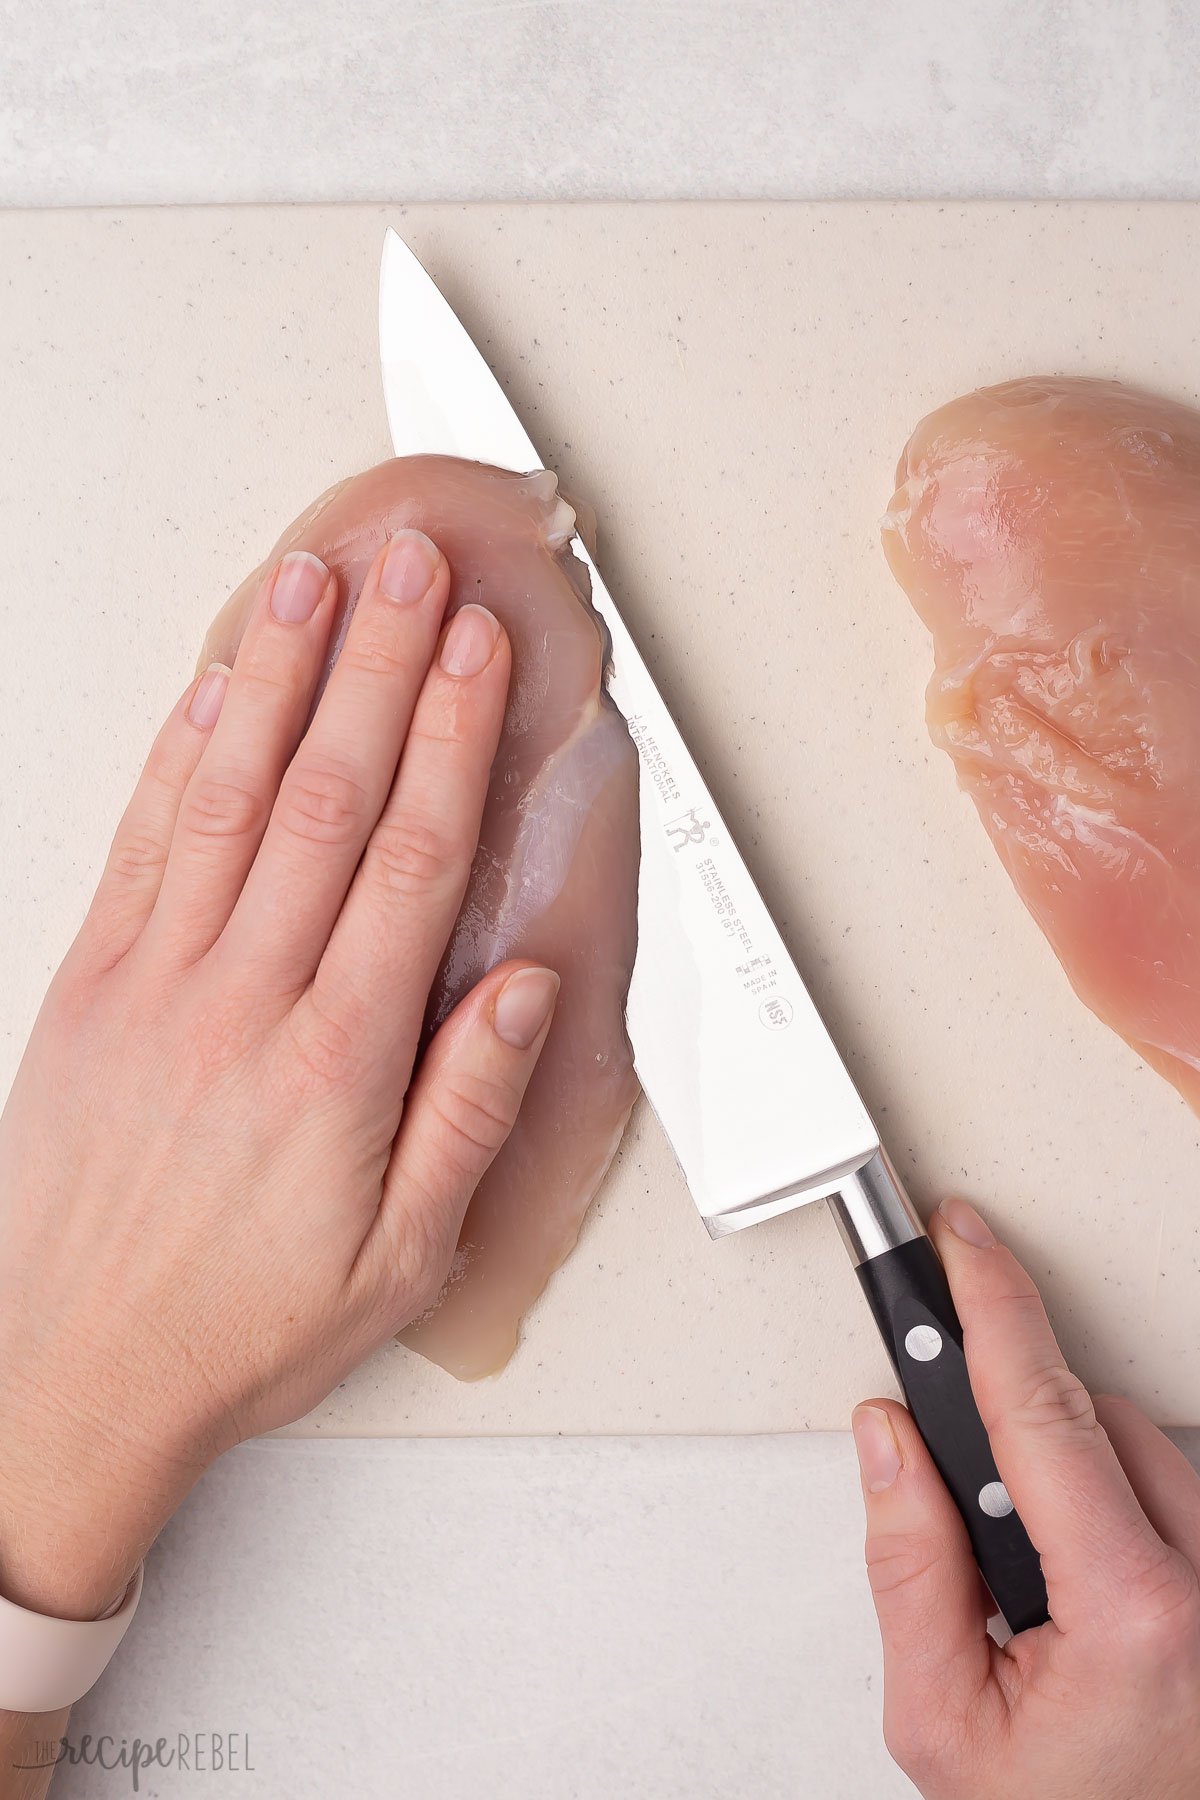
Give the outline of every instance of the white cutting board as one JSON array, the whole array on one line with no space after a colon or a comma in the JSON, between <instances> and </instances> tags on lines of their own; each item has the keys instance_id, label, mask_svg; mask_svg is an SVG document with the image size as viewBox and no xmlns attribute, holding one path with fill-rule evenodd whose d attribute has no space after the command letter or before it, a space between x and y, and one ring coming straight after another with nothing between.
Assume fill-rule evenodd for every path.
<instances>
[{"instance_id":1,"label":"white cutting board","mask_svg":"<svg viewBox=\"0 0 1200 1800\"><path fill-rule=\"evenodd\" d=\"M376 274L383 223L399 226L482 344L548 461L600 514L600 565L679 717L914 1193L926 1205L951 1188L976 1197L1040 1279L1068 1354L1092 1385L1130 1392L1164 1422L1200 1422L1200 1125L1176 1094L1078 1004L922 728L928 645L877 548L895 460L915 418L962 388L1040 370L1116 375L1195 399L1200 372L1194 297L1200 266L1200 212L1179 207L780 205L181 210L0 215L0 541L4 553L0 769L2 794L0 1081L10 1077L45 983L73 932L151 731L186 677L209 616L295 513L330 480L388 454L375 354ZM500 1378L466 1388L399 1347L386 1349L298 1430L326 1433L731 1432L844 1426L853 1400L892 1384L851 1270L822 1205L712 1245L700 1225L652 1116L642 1107L573 1257L530 1318L519 1354Z\"/></svg>"}]
</instances>

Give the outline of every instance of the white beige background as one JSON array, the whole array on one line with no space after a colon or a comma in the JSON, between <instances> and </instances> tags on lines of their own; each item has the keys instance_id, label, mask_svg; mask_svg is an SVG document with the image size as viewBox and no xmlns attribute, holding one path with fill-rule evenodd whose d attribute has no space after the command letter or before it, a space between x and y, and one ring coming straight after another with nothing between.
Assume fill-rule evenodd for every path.
<instances>
[{"instance_id":1,"label":"white beige background","mask_svg":"<svg viewBox=\"0 0 1200 1800\"><path fill-rule=\"evenodd\" d=\"M77 1731L249 1730L259 1747L254 1777L157 1779L164 1794L592 1797L848 1800L912 1792L878 1746L878 1660L859 1568L860 1519L851 1451L840 1431L763 1439L711 1436L248 1446L209 1477L159 1548L135 1639L76 1717ZM420 3L278 6L117 6L87 13L57 1L0 10L0 201L15 205L283 199L1168 195L1200 197L1192 100L1200 38L1184 7L924 0L903 10L859 4ZM44 632L5 622L3 712L42 722L3 743L5 904L21 918L6 959L5 1055L10 1064L150 722L171 691L213 591L235 577L294 499L292 481L341 467L382 424L368 354L370 297L355 287L345 334L362 349L362 423L327 408L320 434L293 431L278 478L267 457L253 471L260 502L211 488L231 437L197 411L176 361L221 356L225 322L176 295L147 352L100 355L102 382L125 409L121 437L107 444L72 404L87 377L77 336L32 330L54 391L20 387L26 335L6 355L0 421L43 472L32 515L2 517L9 565L57 569L35 596ZM1058 1053L1081 1055L1099 1090L1079 1081L1063 1125L1074 1142L1087 1106L1101 1128L1115 1097L1117 1162L1133 1183L1106 1182L1091 1196L1094 1231L1137 1235L1136 1259L1087 1275L1051 1209L1084 1224L1088 1197L1072 1176L1035 1186L1027 1178L1054 1157L1025 1124L985 1154L971 1122L1021 1115L979 1075L981 1003L926 983L899 1033L875 991L897 928L815 959L838 914L827 873L796 852L771 766L728 760L730 701L698 645L675 636L656 651L675 699L690 697L715 785L746 822L767 795L768 822L752 853L876 1103L893 1092L924 1198L943 1177L976 1182L1053 1285L1057 1318L1093 1372L1122 1369L1153 1406L1193 1418L1160 1336L1152 1236L1161 1216L1169 1264L1190 1267L1188 1193L1156 1193L1146 1173L1187 1155L1187 1116L1075 1007L936 766L922 775L926 822L957 883L980 884L1017 953L1007 969L980 938L982 969L1038 998ZM861 570L855 628L883 620L898 658L881 699L898 719L904 781L925 765L915 706L925 653L876 559L872 523L915 399L906 386L913 349L939 366L935 398L963 379L978 334L963 306L939 342L910 310L903 276L864 325L867 341L898 346L878 396L881 454L861 443L840 570ZM772 1373L779 1399L737 1374L742 1393L802 1426L806 1391L835 1410L879 1359L822 1220L790 1225L786 1316L760 1315L791 1351ZM639 446L605 404L584 461L572 385L554 391L584 486L610 514L607 564L632 615L659 601L620 535ZM267 311L254 358L235 320L239 381L218 386L215 407L258 405L275 450L302 399L270 323L313 304L280 268L242 306ZM806 486L780 495L766 533L745 520L715 555L728 591L786 525L796 575ZM411 1399L385 1366L339 1404L434 1431L446 1397L431 1383ZM919 1076L936 1030L961 1036L972 1075L937 1118L921 1103ZM1126 302L1081 267L1074 294L1080 354L1100 355L1096 326L1129 332ZM141 601L122 581L130 543L162 573L161 605L124 644L114 624ZM1001 352L1039 309L1045 246L995 330ZM1183 250L1160 241L1135 279L1156 284L1152 344ZM73 547L107 517L130 523L125 551L91 567ZM663 1240L625 1293L671 1311ZM0 332L38 274L9 258L0 269ZM676 1248L696 1229L670 1183L649 1193ZM38 291L38 315L69 324L75 271ZM825 1356L798 1355L807 1305L832 1332ZM48 756L57 774L41 806L20 806L31 768ZM58 1791L107 1798L128 1782L73 1772ZM714 1360L714 1331L684 1311L687 1357ZM161 488L142 489L143 439L168 457ZM570 333L538 333L559 372L569 367ZM594 1368L625 1359L631 1338L608 1335ZM701 271L705 290L745 278L721 263ZM642 551L661 573L670 536L654 531ZM190 458L177 419L190 416L203 455ZM28 601L11 573L3 594L20 619ZM91 258L83 292L105 285L105 258ZM596 1281L584 1251L562 1283ZM78 802L79 739L94 746ZM688 387L693 424L711 367ZM562 1412L557 1378L537 1403Z\"/></svg>"}]
</instances>

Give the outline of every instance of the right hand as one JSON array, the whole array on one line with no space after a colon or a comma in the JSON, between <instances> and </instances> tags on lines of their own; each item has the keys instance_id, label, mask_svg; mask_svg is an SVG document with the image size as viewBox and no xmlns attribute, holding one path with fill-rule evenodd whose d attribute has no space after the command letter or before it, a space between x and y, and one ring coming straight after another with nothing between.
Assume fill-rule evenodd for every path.
<instances>
[{"instance_id":1,"label":"right hand","mask_svg":"<svg viewBox=\"0 0 1200 1800\"><path fill-rule=\"evenodd\" d=\"M885 1677L884 1734L893 1757L930 1800L1197 1800L1200 1784L1200 1481L1180 1452L1132 1404L1112 1398L1095 1403L1066 1367L1032 1280L965 1201L946 1201L930 1226L960 1314L972 1386L1002 1477L1042 1559L1052 1620L997 1647L986 1632L988 1607L962 1522L905 1407L882 1399L856 1409L854 1423L867 1515L867 1561L883 1642Z\"/></svg>"},{"instance_id":2,"label":"right hand","mask_svg":"<svg viewBox=\"0 0 1200 1800\"><path fill-rule=\"evenodd\" d=\"M337 582L314 557L286 556L265 580L231 673L214 670L189 689L165 725L120 827L91 911L43 1006L0 1128L0 1594L37 1611L86 1619L120 1595L143 1551L196 1476L225 1446L298 1416L438 1296L470 1195L508 1134L550 1025L558 982L552 972L510 964L493 971L439 1029L413 1075L428 994L464 895L508 692L509 642L491 613L465 607L443 633L450 572L428 538L404 531L375 560L324 695L307 724L336 616Z\"/></svg>"}]
</instances>

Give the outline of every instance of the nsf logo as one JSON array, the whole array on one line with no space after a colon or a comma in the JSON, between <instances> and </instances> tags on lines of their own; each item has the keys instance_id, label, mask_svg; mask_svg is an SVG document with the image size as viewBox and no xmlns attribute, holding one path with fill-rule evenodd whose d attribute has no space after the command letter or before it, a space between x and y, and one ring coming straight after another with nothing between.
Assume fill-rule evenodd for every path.
<instances>
[{"instance_id":1,"label":"nsf logo","mask_svg":"<svg viewBox=\"0 0 1200 1800\"><path fill-rule=\"evenodd\" d=\"M758 1010L759 1021L768 1029L777 1031L785 1029L791 1022L794 1015L791 1003L781 995L772 995L763 1001Z\"/></svg>"}]
</instances>

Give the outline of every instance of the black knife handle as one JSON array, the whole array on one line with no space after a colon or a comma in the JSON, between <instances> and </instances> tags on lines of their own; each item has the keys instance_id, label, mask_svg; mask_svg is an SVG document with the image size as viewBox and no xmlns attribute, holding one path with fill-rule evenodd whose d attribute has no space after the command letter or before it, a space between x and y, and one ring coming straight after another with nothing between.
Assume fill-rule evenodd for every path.
<instances>
[{"instance_id":1,"label":"black knife handle","mask_svg":"<svg viewBox=\"0 0 1200 1800\"><path fill-rule=\"evenodd\" d=\"M1043 1623L1049 1618L1046 1587L1038 1555L1000 1478L971 1389L963 1348L962 1331L942 1265L928 1236L920 1235L861 1262L856 1271L902 1386L910 1412L964 1520L976 1560L1001 1614L1014 1633Z\"/></svg>"}]
</instances>

